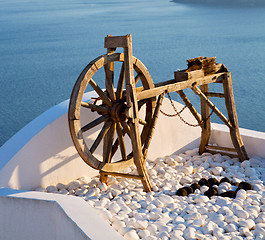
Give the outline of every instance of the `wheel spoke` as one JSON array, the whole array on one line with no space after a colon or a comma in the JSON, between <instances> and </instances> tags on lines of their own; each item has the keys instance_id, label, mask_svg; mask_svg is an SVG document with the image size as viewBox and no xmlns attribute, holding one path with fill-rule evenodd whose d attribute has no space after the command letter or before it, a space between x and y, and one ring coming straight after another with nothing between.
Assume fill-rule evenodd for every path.
<instances>
[{"instance_id":1,"label":"wheel spoke","mask_svg":"<svg viewBox=\"0 0 265 240\"><path fill-rule=\"evenodd\" d=\"M103 150L103 161L104 163L108 163L112 160L111 159L112 153L111 155L113 140L114 140L114 136L115 132L116 124L117 123L113 122L109 130L104 139Z\"/></svg>"},{"instance_id":2,"label":"wheel spoke","mask_svg":"<svg viewBox=\"0 0 265 240\"><path fill-rule=\"evenodd\" d=\"M122 99L122 95L124 82L124 76L125 78L124 71L124 64L123 62L120 72L119 80L118 82L116 94L117 100L121 100Z\"/></svg>"},{"instance_id":3,"label":"wheel spoke","mask_svg":"<svg viewBox=\"0 0 265 240\"><path fill-rule=\"evenodd\" d=\"M140 79L142 74L140 73L138 73L135 78L135 86Z\"/></svg>"},{"instance_id":4,"label":"wheel spoke","mask_svg":"<svg viewBox=\"0 0 265 240\"><path fill-rule=\"evenodd\" d=\"M128 123L124 122L121 122L123 129L125 132L126 133L127 133L130 138L130 125L129 127Z\"/></svg>"},{"instance_id":5,"label":"wheel spoke","mask_svg":"<svg viewBox=\"0 0 265 240\"><path fill-rule=\"evenodd\" d=\"M85 102L81 102L81 106L87 108L88 108L95 111L100 112L106 113L110 110L108 108L104 106L100 106L98 105L92 104Z\"/></svg>"},{"instance_id":6,"label":"wheel spoke","mask_svg":"<svg viewBox=\"0 0 265 240\"><path fill-rule=\"evenodd\" d=\"M98 94L106 105L110 107L112 106L111 100L109 98L101 89L92 78L89 82L92 87Z\"/></svg>"},{"instance_id":7,"label":"wheel spoke","mask_svg":"<svg viewBox=\"0 0 265 240\"><path fill-rule=\"evenodd\" d=\"M114 62L111 62L104 65L105 75L105 83L106 89L108 93L108 95L112 101L115 101L116 98L115 95L113 83L114 77Z\"/></svg>"},{"instance_id":8,"label":"wheel spoke","mask_svg":"<svg viewBox=\"0 0 265 240\"><path fill-rule=\"evenodd\" d=\"M104 125L97 137L95 141L91 147L90 150L91 153L93 154L96 149L102 140L105 135L108 131L111 125L111 121L106 121Z\"/></svg>"},{"instance_id":9,"label":"wheel spoke","mask_svg":"<svg viewBox=\"0 0 265 240\"><path fill-rule=\"evenodd\" d=\"M81 128L82 133L83 133L92 128L98 125L103 122L109 118L109 115L105 114L107 115L104 115L100 117L89 123Z\"/></svg>"},{"instance_id":10,"label":"wheel spoke","mask_svg":"<svg viewBox=\"0 0 265 240\"><path fill-rule=\"evenodd\" d=\"M124 139L123 136L124 135L120 124L119 122L117 125L117 133L120 147L121 153L123 160L127 160L127 156L126 152Z\"/></svg>"},{"instance_id":11,"label":"wheel spoke","mask_svg":"<svg viewBox=\"0 0 265 240\"><path fill-rule=\"evenodd\" d=\"M147 122L144 120L139 118L139 123L143 125L147 125Z\"/></svg>"}]
</instances>

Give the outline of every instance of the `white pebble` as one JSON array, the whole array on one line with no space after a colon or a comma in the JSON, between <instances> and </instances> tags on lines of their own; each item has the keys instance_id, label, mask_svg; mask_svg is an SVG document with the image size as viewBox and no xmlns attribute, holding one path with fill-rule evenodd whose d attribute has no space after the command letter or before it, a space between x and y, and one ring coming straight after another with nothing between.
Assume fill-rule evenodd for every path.
<instances>
[{"instance_id":1,"label":"white pebble","mask_svg":"<svg viewBox=\"0 0 265 240\"><path fill-rule=\"evenodd\" d=\"M249 229L253 229L251 228L255 227L255 222L251 219L249 219L245 220L243 219L239 221L239 226L241 227L245 227Z\"/></svg>"},{"instance_id":2,"label":"white pebble","mask_svg":"<svg viewBox=\"0 0 265 240\"><path fill-rule=\"evenodd\" d=\"M134 230L130 230L124 234L125 239L130 240L135 240L140 239L136 231Z\"/></svg>"},{"instance_id":3,"label":"white pebble","mask_svg":"<svg viewBox=\"0 0 265 240\"><path fill-rule=\"evenodd\" d=\"M180 184L185 185L193 183L192 182L192 178L189 176L184 176L182 179L181 177Z\"/></svg>"},{"instance_id":4,"label":"white pebble","mask_svg":"<svg viewBox=\"0 0 265 240\"><path fill-rule=\"evenodd\" d=\"M212 170L213 174L217 176L221 175L222 171L223 173L223 168L221 167L214 167Z\"/></svg>"},{"instance_id":5,"label":"white pebble","mask_svg":"<svg viewBox=\"0 0 265 240\"><path fill-rule=\"evenodd\" d=\"M73 181L68 184L68 189L69 191L74 190L80 187L81 186L79 181L77 180Z\"/></svg>"},{"instance_id":6,"label":"white pebble","mask_svg":"<svg viewBox=\"0 0 265 240\"><path fill-rule=\"evenodd\" d=\"M58 190L65 189L67 189L67 185L66 185L62 183L58 183L56 186Z\"/></svg>"},{"instance_id":7,"label":"white pebble","mask_svg":"<svg viewBox=\"0 0 265 240\"><path fill-rule=\"evenodd\" d=\"M205 203L209 201L209 198L206 196L200 195L196 197L195 196L194 201L196 203Z\"/></svg>"},{"instance_id":8,"label":"white pebble","mask_svg":"<svg viewBox=\"0 0 265 240\"><path fill-rule=\"evenodd\" d=\"M52 193L57 193L58 192L58 188L57 190L56 186L51 185L47 187L46 188L47 192Z\"/></svg>"}]
</instances>

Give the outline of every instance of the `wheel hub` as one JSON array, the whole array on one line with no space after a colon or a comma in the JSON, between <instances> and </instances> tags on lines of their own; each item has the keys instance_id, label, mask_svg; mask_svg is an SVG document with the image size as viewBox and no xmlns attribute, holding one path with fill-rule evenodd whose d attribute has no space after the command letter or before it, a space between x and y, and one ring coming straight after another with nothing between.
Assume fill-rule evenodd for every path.
<instances>
[{"instance_id":1,"label":"wheel hub","mask_svg":"<svg viewBox=\"0 0 265 240\"><path fill-rule=\"evenodd\" d=\"M115 103L112 108L111 111L111 117L114 121L118 122L122 122L127 120L128 118L128 110L129 108L122 102L120 103Z\"/></svg>"}]
</instances>

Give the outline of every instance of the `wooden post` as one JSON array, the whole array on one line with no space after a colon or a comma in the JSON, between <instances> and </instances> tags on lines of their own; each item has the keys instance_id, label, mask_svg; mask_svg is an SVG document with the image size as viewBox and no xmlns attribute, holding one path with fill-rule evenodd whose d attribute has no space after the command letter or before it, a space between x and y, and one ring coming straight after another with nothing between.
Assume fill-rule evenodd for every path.
<instances>
[{"instance_id":1,"label":"wooden post","mask_svg":"<svg viewBox=\"0 0 265 240\"><path fill-rule=\"evenodd\" d=\"M135 164L139 175L142 176L142 183L146 192L148 192L152 190L150 181L147 172L143 155L142 150L141 140L139 128L139 122L138 105L136 97L136 92L134 74L132 59L132 40L131 35L127 35L127 47L124 48L124 68L125 72L126 94L126 101L127 105L131 110L130 115L131 113L132 118L129 122L133 154Z\"/></svg>"},{"instance_id":2,"label":"wooden post","mask_svg":"<svg viewBox=\"0 0 265 240\"><path fill-rule=\"evenodd\" d=\"M232 78L231 73L227 73L223 80L223 85L225 98L225 102L227 110L229 120L232 126L230 129L230 133L232 141L233 144L237 152L238 156L241 161L247 160L248 156L239 132L238 121L237 116L234 99L232 84Z\"/></svg>"},{"instance_id":3,"label":"wooden post","mask_svg":"<svg viewBox=\"0 0 265 240\"><path fill-rule=\"evenodd\" d=\"M201 139L199 149L199 154L205 153L206 149L205 147L208 145L211 133L211 126L210 117L207 117L210 115L210 111L209 106L204 100L200 98L201 106L201 114L202 122L201 129L202 127L201 135ZM204 93L209 91L209 87L208 84L206 84L200 86L200 90Z\"/></svg>"}]
</instances>

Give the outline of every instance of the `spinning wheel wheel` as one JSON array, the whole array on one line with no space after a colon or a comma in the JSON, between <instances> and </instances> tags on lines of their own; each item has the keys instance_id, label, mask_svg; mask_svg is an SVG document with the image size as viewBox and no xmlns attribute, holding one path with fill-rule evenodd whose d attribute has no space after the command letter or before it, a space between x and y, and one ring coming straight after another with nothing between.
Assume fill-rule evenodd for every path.
<instances>
[{"instance_id":1,"label":"spinning wheel wheel","mask_svg":"<svg viewBox=\"0 0 265 240\"><path fill-rule=\"evenodd\" d=\"M124 139L126 133L131 139L128 121L130 121L123 88L124 84L124 63L121 67L119 81L115 90L113 80L114 74L108 70L107 66L113 64L117 61L124 62L124 55L121 53L115 53L113 54L107 54L100 57L91 62L83 71L77 80L72 93L70 101L69 116L69 121L71 133L75 145L80 155L85 162L92 167L98 170L111 171L121 170L130 166L133 164L133 154L126 151ZM139 119L139 123L143 125L141 132L141 139L142 145L145 142L153 111L153 99L149 99L138 103L139 110L144 107L145 113L145 119ZM133 57L133 67L137 74L135 78L137 84L139 80L144 89L150 89L154 87L151 77L147 70L141 61ZM81 101L88 83L95 90L102 101L102 104L93 104ZM80 111L82 107L90 109L98 113L99 117L81 127L80 116ZM96 127L103 122L104 124L92 146L88 146L84 138L83 134L87 131ZM103 91L92 78L101 67L105 67L106 83L106 91ZM93 155L93 154L98 147L102 140L105 144L109 143L107 147L103 148L103 162ZM119 147L122 159L114 163L110 161ZM116 140L114 139L115 131L117 136Z\"/></svg>"},{"instance_id":2,"label":"spinning wheel wheel","mask_svg":"<svg viewBox=\"0 0 265 240\"><path fill-rule=\"evenodd\" d=\"M135 163L135 156L134 149L126 149L124 137L130 138L132 144L137 141L137 137L131 128L135 126L131 123L134 123L136 119L142 127L138 128L140 139L141 149L143 149L150 131L151 122L156 102L154 97L136 102L137 111L144 111L144 119L139 118L135 119L131 110L133 98L128 98L127 90L123 90L126 85L126 61L123 53L114 53L113 49L108 49L108 54L99 57L89 63L81 73L76 82L71 95L68 116L71 136L78 152L82 159L91 167L106 173L111 173L122 170L129 167ZM152 79L148 71L142 62L135 57L131 57L134 73L135 71L134 85L139 85L143 91L154 88ZM88 108L99 115L96 119L81 126L81 108ZM88 84L93 88L98 95L97 101L93 103L81 101ZM101 89L96 82L92 79L103 66L105 73L105 86L106 90ZM96 138L91 145L88 144L84 135L88 131L92 131L99 127L101 128ZM94 151L103 146L102 158L97 157ZM114 71L120 71L116 87L114 81L115 75ZM121 159L112 161L119 148ZM106 182L106 175L101 174L101 181ZM116 68L116 62L122 62L121 67ZM141 176L133 175L137 178L142 179L144 174Z\"/></svg>"}]
</instances>

